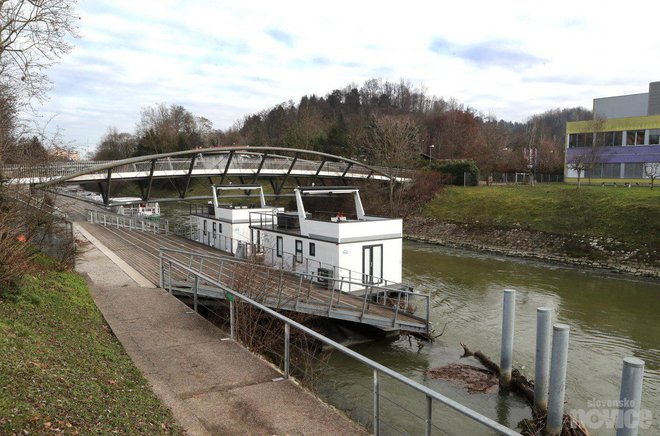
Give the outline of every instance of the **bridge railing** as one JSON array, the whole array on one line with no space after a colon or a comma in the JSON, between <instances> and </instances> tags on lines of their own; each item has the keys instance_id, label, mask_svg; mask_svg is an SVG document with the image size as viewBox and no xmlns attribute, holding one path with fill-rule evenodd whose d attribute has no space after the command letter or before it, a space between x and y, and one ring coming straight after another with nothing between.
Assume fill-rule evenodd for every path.
<instances>
[{"instance_id":1,"label":"bridge railing","mask_svg":"<svg viewBox=\"0 0 660 436\"><path fill-rule=\"evenodd\" d=\"M231 340L237 340L237 304L244 304L269 316L283 324L283 339L280 369L284 378L288 380L291 376L291 354L292 346L291 329L299 334L315 340L370 369L373 374L370 378L372 403L371 425L373 434L379 435L384 433L388 413L394 406L396 415L406 414L409 419L421 419L424 423L426 436L451 429L441 429L433 420L434 405L440 405L459 413L471 421L485 428L504 435L520 435L513 430L446 396L342 345L274 310L238 291L221 276L211 275L172 256L167 256L163 251L160 256L161 262L161 287L172 292L172 279L171 272L174 267L188 274L192 279L194 295L193 300L193 307L196 311L198 307L197 292L202 283L214 286L224 294L229 303L229 332ZM416 398L407 397L404 404L398 396L388 394L383 388L386 379L402 385L416 393ZM166 263L171 274L166 279L165 268ZM422 417L410 409L423 410ZM389 406L387 410L380 406L385 403ZM248 319L241 322L250 322Z\"/></svg>"},{"instance_id":2,"label":"bridge railing","mask_svg":"<svg viewBox=\"0 0 660 436\"><path fill-rule=\"evenodd\" d=\"M232 156L228 167L229 154L221 154L205 156L194 161L193 170L216 170L220 173L224 172L225 168L229 171L246 171L256 174L257 172L274 175L284 175L290 170L298 175L314 176L321 169L319 175L323 176L327 175L353 177L358 176L365 177L370 176L373 171L368 168L346 162L325 161L321 168L321 162L311 160L297 159L292 168L293 158L285 156L269 155L262 165L259 155L250 155L238 153ZM53 162L44 164L28 165L6 165L2 167L2 174L6 177L12 179L29 179L46 180L73 175L78 172L109 164L114 161L78 161L76 162ZM191 157L187 158L175 158L167 157L154 159L153 170L157 173L166 173L171 172L173 176L180 176L190 170ZM145 177L150 174L152 167L152 160L131 163L111 168L113 173L125 173L140 174ZM410 178L414 171L410 170L399 170L399 177ZM385 173L389 172L387 168L379 167L371 167L376 170ZM373 176L377 178L383 178L382 174Z\"/></svg>"}]
</instances>

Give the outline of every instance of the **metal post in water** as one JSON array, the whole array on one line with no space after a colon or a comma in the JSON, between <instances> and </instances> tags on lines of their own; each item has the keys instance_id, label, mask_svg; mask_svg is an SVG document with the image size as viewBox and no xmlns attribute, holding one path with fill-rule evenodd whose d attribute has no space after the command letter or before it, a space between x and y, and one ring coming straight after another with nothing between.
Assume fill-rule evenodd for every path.
<instances>
[{"instance_id":1,"label":"metal post in water","mask_svg":"<svg viewBox=\"0 0 660 436\"><path fill-rule=\"evenodd\" d=\"M287 379L289 378L289 355L290 351L289 347L290 343L290 325L285 322L284 327L284 378Z\"/></svg>"},{"instance_id":2,"label":"metal post in water","mask_svg":"<svg viewBox=\"0 0 660 436\"><path fill-rule=\"evenodd\" d=\"M623 359L623 366L621 382L619 409L616 424L616 436L636 436L638 433L638 429L640 421L640 408L641 404L643 376L645 363L643 360L633 357L627 357Z\"/></svg>"},{"instance_id":3,"label":"metal post in water","mask_svg":"<svg viewBox=\"0 0 660 436\"><path fill-rule=\"evenodd\" d=\"M562 430L565 389L565 383L567 364L569 337L569 326L565 324L555 324L553 328L553 334L549 384L548 409L546 432L551 435L559 435Z\"/></svg>"},{"instance_id":4,"label":"metal post in water","mask_svg":"<svg viewBox=\"0 0 660 436\"><path fill-rule=\"evenodd\" d=\"M373 369L373 434L376 436L380 435L380 397L379 393L380 389L379 382L379 373L377 369Z\"/></svg>"},{"instance_id":5,"label":"metal post in water","mask_svg":"<svg viewBox=\"0 0 660 436\"><path fill-rule=\"evenodd\" d=\"M548 382L550 363L551 340L552 324L552 308L546 307L538 307L537 312L536 353L535 362L534 403L534 409L538 412L542 413L547 411L548 391Z\"/></svg>"},{"instance_id":6,"label":"metal post in water","mask_svg":"<svg viewBox=\"0 0 660 436\"><path fill-rule=\"evenodd\" d=\"M193 308L196 313L198 312L198 294L199 280L199 276L197 275L195 276L194 291Z\"/></svg>"},{"instance_id":7,"label":"metal post in water","mask_svg":"<svg viewBox=\"0 0 660 436\"><path fill-rule=\"evenodd\" d=\"M502 329L500 364L501 371L500 376L500 384L505 387L508 387L511 379L514 332L515 310L515 298L516 292L512 289L505 289L503 296L503 306Z\"/></svg>"}]
</instances>

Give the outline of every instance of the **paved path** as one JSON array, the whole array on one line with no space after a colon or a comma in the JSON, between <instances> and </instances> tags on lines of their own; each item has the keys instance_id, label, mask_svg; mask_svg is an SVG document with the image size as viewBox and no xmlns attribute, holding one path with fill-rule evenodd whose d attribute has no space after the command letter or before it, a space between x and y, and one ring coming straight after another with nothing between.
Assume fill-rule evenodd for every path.
<instances>
[{"instance_id":1,"label":"paved path","mask_svg":"<svg viewBox=\"0 0 660 436\"><path fill-rule=\"evenodd\" d=\"M366 430L338 411L330 407L296 384L291 381L273 381L281 376L272 366L227 338L225 334L200 316L193 313L175 297L155 288L141 287L119 267L91 243L87 242L82 245L76 268L80 272L88 275L92 296L111 328L134 362L150 383L162 402L172 410L175 417L190 434L367 434Z\"/></svg>"}]
</instances>

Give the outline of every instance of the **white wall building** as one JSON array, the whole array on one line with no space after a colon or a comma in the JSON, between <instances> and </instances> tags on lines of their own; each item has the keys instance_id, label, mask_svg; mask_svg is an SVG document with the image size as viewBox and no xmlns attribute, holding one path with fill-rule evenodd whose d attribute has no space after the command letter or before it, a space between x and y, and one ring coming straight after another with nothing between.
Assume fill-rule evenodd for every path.
<instances>
[{"instance_id":1,"label":"white wall building","mask_svg":"<svg viewBox=\"0 0 660 436\"><path fill-rule=\"evenodd\" d=\"M262 186L258 185L235 185L217 186L213 185L212 190L212 202L205 207L200 206L191 211L191 219L197 229L197 240L206 245L240 256L248 255L250 246L250 213L275 213L283 211L283 208L268 207L265 202ZM259 191L259 207L253 207L221 202L220 192L240 190Z\"/></svg>"},{"instance_id":2,"label":"white wall building","mask_svg":"<svg viewBox=\"0 0 660 436\"><path fill-rule=\"evenodd\" d=\"M402 283L402 220L365 215L357 187L300 187L295 189L297 212L284 213L280 211L251 212L251 240L263 253L264 263L318 276L321 281L325 277L335 278L335 287L347 291L355 291L365 288L359 284L390 286ZM306 212L304 201L306 196L325 196L352 195L355 206L355 215L349 217L340 215L328 217ZM351 286L339 280L354 282Z\"/></svg>"}]
</instances>

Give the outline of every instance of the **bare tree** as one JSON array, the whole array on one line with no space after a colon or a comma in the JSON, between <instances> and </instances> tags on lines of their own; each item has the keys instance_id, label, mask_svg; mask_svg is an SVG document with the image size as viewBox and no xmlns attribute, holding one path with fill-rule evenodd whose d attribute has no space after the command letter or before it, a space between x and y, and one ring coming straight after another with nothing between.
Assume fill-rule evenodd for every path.
<instances>
[{"instance_id":1,"label":"bare tree","mask_svg":"<svg viewBox=\"0 0 660 436\"><path fill-rule=\"evenodd\" d=\"M135 154L137 147L137 143L134 137L130 133L119 132L117 128L113 126L108 128L108 130L99 143L93 156L93 160L117 160L131 157Z\"/></svg>"},{"instance_id":2,"label":"bare tree","mask_svg":"<svg viewBox=\"0 0 660 436\"><path fill-rule=\"evenodd\" d=\"M644 164L644 173L651 181L651 189L653 189L654 185L654 180L659 177L660 177L660 165L659 161L654 163L648 163Z\"/></svg>"},{"instance_id":3,"label":"bare tree","mask_svg":"<svg viewBox=\"0 0 660 436\"><path fill-rule=\"evenodd\" d=\"M66 36L77 36L77 22L79 18L74 12L75 0L0 0L0 80L2 85L6 86L17 100L27 104L33 97L43 101L51 83L43 72L49 67L56 63L61 56L71 50L72 46L66 40Z\"/></svg>"},{"instance_id":4,"label":"bare tree","mask_svg":"<svg viewBox=\"0 0 660 436\"><path fill-rule=\"evenodd\" d=\"M401 176L403 170L412 168L414 164L422 142L420 129L417 123L410 117L399 117L384 115L386 116L374 116L368 129L366 145L368 153L376 164L386 167L390 176L389 191L390 213L395 214L394 190L396 179Z\"/></svg>"}]
</instances>

